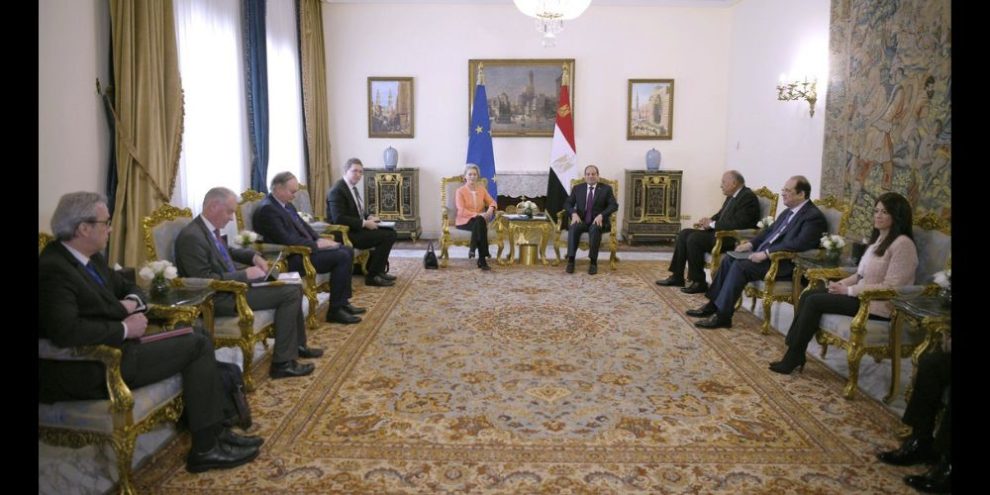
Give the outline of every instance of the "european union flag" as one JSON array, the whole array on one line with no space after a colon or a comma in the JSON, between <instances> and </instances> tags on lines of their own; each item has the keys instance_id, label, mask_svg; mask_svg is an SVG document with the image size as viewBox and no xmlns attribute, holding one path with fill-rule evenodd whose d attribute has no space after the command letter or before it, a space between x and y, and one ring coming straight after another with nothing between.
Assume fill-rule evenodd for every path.
<instances>
[{"instance_id":1,"label":"european union flag","mask_svg":"<svg viewBox=\"0 0 990 495\"><path fill-rule=\"evenodd\" d=\"M491 123L489 115L485 86L482 84L478 84L475 91L466 163L473 163L478 165L482 177L488 178L488 191L492 198L497 198L497 188L494 181L495 171L495 165L491 133Z\"/></svg>"}]
</instances>

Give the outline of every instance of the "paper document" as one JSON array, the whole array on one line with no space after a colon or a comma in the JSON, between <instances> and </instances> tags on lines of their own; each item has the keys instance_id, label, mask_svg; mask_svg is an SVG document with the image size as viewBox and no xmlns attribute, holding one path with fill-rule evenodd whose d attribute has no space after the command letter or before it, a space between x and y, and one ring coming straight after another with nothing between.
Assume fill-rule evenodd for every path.
<instances>
[{"instance_id":1,"label":"paper document","mask_svg":"<svg viewBox=\"0 0 990 495\"><path fill-rule=\"evenodd\" d=\"M751 254L753 254L753 251L742 251L742 252L731 250L733 251L727 251L722 253L733 258L738 259L748 259Z\"/></svg>"},{"instance_id":2,"label":"paper document","mask_svg":"<svg viewBox=\"0 0 990 495\"><path fill-rule=\"evenodd\" d=\"M377 222L379 228L383 228L394 229L395 227L395 222L393 221L381 221Z\"/></svg>"},{"instance_id":3,"label":"paper document","mask_svg":"<svg viewBox=\"0 0 990 495\"><path fill-rule=\"evenodd\" d=\"M194 329L191 327L184 327L171 330L143 336L139 338L139 343L148 343L192 333Z\"/></svg>"},{"instance_id":4,"label":"paper document","mask_svg":"<svg viewBox=\"0 0 990 495\"><path fill-rule=\"evenodd\" d=\"M278 275L277 281L266 281L254 282L249 285L252 287L263 287L272 285L276 282L280 282L283 284L291 284L302 285L302 278L298 272L285 272Z\"/></svg>"}]
</instances>

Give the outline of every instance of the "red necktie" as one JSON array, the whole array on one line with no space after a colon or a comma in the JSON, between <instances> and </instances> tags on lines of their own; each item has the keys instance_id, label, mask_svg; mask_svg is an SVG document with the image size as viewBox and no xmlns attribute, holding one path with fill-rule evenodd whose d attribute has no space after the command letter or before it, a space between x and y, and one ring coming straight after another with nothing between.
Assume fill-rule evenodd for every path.
<instances>
[{"instance_id":1,"label":"red necktie","mask_svg":"<svg viewBox=\"0 0 990 495\"><path fill-rule=\"evenodd\" d=\"M595 186L589 186L588 190L588 194L586 202L585 223L590 224L593 219L592 208L594 201L594 194Z\"/></svg>"}]
</instances>

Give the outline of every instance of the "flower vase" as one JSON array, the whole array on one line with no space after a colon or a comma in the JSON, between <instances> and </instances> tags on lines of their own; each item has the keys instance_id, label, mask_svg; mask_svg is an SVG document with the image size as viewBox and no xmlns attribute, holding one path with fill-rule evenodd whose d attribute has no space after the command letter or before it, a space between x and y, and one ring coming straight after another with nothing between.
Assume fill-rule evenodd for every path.
<instances>
[{"instance_id":1,"label":"flower vase","mask_svg":"<svg viewBox=\"0 0 990 495\"><path fill-rule=\"evenodd\" d=\"M534 212L535 211L531 208L526 208L528 209L524 209L523 214L528 218L533 218Z\"/></svg>"},{"instance_id":2,"label":"flower vase","mask_svg":"<svg viewBox=\"0 0 990 495\"><path fill-rule=\"evenodd\" d=\"M150 287L150 292L152 296L163 296L168 293L169 289L169 284L167 280L162 276L157 276L152 279Z\"/></svg>"},{"instance_id":3,"label":"flower vase","mask_svg":"<svg viewBox=\"0 0 990 495\"><path fill-rule=\"evenodd\" d=\"M833 250L826 250L825 255L825 260L830 263L838 263L841 254L841 250L835 249Z\"/></svg>"}]
</instances>

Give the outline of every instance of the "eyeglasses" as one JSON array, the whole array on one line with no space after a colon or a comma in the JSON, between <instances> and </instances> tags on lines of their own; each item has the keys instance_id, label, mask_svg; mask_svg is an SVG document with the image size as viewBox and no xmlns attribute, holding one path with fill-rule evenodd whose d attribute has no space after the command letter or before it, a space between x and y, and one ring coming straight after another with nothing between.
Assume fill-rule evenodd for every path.
<instances>
[{"instance_id":1,"label":"eyeglasses","mask_svg":"<svg viewBox=\"0 0 990 495\"><path fill-rule=\"evenodd\" d=\"M88 223L98 223L105 224L108 228L112 226L111 225L112 219L108 218L107 220L86 220L83 222Z\"/></svg>"}]
</instances>

